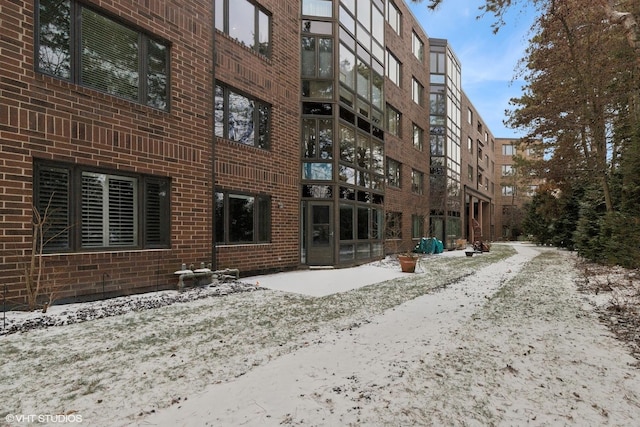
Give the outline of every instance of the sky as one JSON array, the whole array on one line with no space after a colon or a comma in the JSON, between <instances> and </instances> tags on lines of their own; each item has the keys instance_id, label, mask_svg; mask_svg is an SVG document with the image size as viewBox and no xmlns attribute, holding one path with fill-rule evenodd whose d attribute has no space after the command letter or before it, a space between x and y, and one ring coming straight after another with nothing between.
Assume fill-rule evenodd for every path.
<instances>
[{"instance_id":1,"label":"sky","mask_svg":"<svg viewBox=\"0 0 640 427\"><path fill-rule=\"evenodd\" d=\"M436 11L428 10L426 0L416 4L410 0L405 0L429 37L447 39L461 63L463 89L480 115L495 137L502 138L513 138L524 135L522 131L507 128L502 122L506 119L505 110L510 108L509 99L521 96L523 81L514 80L518 62L524 55L530 35L530 29L534 16L534 10L530 7L524 9L516 7L509 11L505 19L506 24L495 35L491 26L495 21L493 15L487 15L479 19L480 12L479 7L484 4L484 0L445 0Z\"/></svg>"}]
</instances>

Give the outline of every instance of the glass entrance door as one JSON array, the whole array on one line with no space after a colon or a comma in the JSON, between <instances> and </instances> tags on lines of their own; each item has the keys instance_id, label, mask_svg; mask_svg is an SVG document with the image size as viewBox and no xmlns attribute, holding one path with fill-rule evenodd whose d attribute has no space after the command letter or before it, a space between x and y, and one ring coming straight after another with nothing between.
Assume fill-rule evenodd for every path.
<instances>
[{"instance_id":1,"label":"glass entrance door","mask_svg":"<svg viewBox=\"0 0 640 427\"><path fill-rule=\"evenodd\" d=\"M333 203L329 202L310 202L309 205L307 222L307 264L312 266L329 265L333 265L334 261L334 238L333 215Z\"/></svg>"}]
</instances>

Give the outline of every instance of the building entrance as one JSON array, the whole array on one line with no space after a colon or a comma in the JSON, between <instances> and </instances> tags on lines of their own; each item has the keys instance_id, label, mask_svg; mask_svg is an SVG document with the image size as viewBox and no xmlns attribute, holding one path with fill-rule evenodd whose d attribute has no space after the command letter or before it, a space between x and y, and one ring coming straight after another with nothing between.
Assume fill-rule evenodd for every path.
<instances>
[{"instance_id":1,"label":"building entrance","mask_svg":"<svg viewBox=\"0 0 640 427\"><path fill-rule=\"evenodd\" d=\"M307 217L305 222L306 226L307 258L307 264L311 266L334 265L334 236L333 213L333 202L309 202L306 212Z\"/></svg>"}]
</instances>

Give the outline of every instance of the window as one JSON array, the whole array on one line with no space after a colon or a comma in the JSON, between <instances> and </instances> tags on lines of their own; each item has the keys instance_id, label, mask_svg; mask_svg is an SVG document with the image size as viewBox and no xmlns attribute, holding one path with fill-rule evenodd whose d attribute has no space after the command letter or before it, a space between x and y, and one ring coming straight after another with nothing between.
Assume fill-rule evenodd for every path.
<instances>
[{"instance_id":1,"label":"window","mask_svg":"<svg viewBox=\"0 0 640 427\"><path fill-rule=\"evenodd\" d=\"M502 154L506 156L512 156L516 155L516 149L514 145L503 145L502 148Z\"/></svg>"},{"instance_id":2,"label":"window","mask_svg":"<svg viewBox=\"0 0 640 427\"><path fill-rule=\"evenodd\" d=\"M414 123L413 124L413 131L412 135L413 143L414 148L418 149L420 151L424 150L423 149L423 145L424 133L423 129L418 126Z\"/></svg>"},{"instance_id":3,"label":"window","mask_svg":"<svg viewBox=\"0 0 640 427\"><path fill-rule=\"evenodd\" d=\"M226 86L216 85L215 92L215 132L216 136L260 148L268 149L270 144L270 125L271 107L263 102L243 95Z\"/></svg>"},{"instance_id":4,"label":"window","mask_svg":"<svg viewBox=\"0 0 640 427\"><path fill-rule=\"evenodd\" d=\"M388 4L387 13L387 20L389 24L396 34L401 35L401 25L402 15L396 5L392 1L388 1L387 6Z\"/></svg>"},{"instance_id":5,"label":"window","mask_svg":"<svg viewBox=\"0 0 640 427\"><path fill-rule=\"evenodd\" d=\"M470 165L468 165L468 180L472 182L473 182L474 172L474 168Z\"/></svg>"},{"instance_id":6,"label":"window","mask_svg":"<svg viewBox=\"0 0 640 427\"><path fill-rule=\"evenodd\" d=\"M38 162L34 166L35 173L34 188L34 204L42 216L47 211L50 221L45 236L45 252L106 248L162 248L170 246L170 180L166 178L132 174L128 175L69 164Z\"/></svg>"},{"instance_id":7,"label":"window","mask_svg":"<svg viewBox=\"0 0 640 427\"><path fill-rule=\"evenodd\" d=\"M325 17L332 17L332 0L302 0L302 15ZM238 1L236 0L230 0L233 1Z\"/></svg>"},{"instance_id":8,"label":"window","mask_svg":"<svg viewBox=\"0 0 640 427\"><path fill-rule=\"evenodd\" d=\"M412 78L412 100L417 104L421 106L423 105L423 92L424 88L423 87L415 78Z\"/></svg>"},{"instance_id":9,"label":"window","mask_svg":"<svg viewBox=\"0 0 640 427\"><path fill-rule=\"evenodd\" d=\"M468 151L471 153L473 153L473 139L470 137L468 137Z\"/></svg>"},{"instance_id":10,"label":"window","mask_svg":"<svg viewBox=\"0 0 640 427\"><path fill-rule=\"evenodd\" d=\"M468 112L468 120L467 120L469 124L472 124L473 122L473 112L469 107Z\"/></svg>"},{"instance_id":11,"label":"window","mask_svg":"<svg viewBox=\"0 0 640 427\"><path fill-rule=\"evenodd\" d=\"M395 85L400 86L401 72L401 65L399 61L391 52L387 51L387 76Z\"/></svg>"},{"instance_id":12,"label":"window","mask_svg":"<svg viewBox=\"0 0 640 427\"><path fill-rule=\"evenodd\" d=\"M390 187L401 188L401 163L393 159L387 158L387 183Z\"/></svg>"},{"instance_id":13,"label":"window","mask_svg":"<svg viewBox=\"0 0 640 427\"><path fill-rule=\"evenodd\" d=\"M414 170L412 170L412 192L418 194L423 194L423 190L424 174L421 172Z\"/></svg>"},{"instance_id":14,"label":"window","mask_svg":"<svg viewBox=\"0 0 640 427\"><path fill-rule=\"evenodd\" d=\"M513 186L505 185L507 186L502 186L502 195L505 196L513 196L516 194L515 189Z\"/></svg>"},{"instance_id":15,"label":"window","mask_svg":"<svg viewBox=\"0 0 640 427\"><path fill-rule=\"evenodd\" d=\"M263 10L248 0L215 0L215 23L216 29L235 39L241 44L258 53L266 56L270 56L270 44L271 20L269 15ZM315 3L324 3L318 1Z\"/></svg>"},{"instance_id":16,"label":"window","mask_svg":"<svg viewBox=\"0 0 640 427\"><path fill-rule=\"evenodd\" d=\"M385 235L386 239L402 239L402 212L387 212L385 216L386 218L385 231Z\"/></svg>"},{"instance_id":17,"label":"window","mask_svg":"<svg viewBox=\"0 0 640 427\"><path fill-rule=\"evenodd\" d=\"M271 205L270 196L239 194L228 192L215 192L215 239L218 244L251 243L266 243L270 241Z\"/></svg>"},{"instance_id":18,"label":"window","mask_svg":"<svg viewBox=\"0 0 640 427\"><path fill-rule=\"evenodd\" d=\"M388 104L387 107L387 131L393 135L400 136L401 122L401 113Z\"/></svg>"},{"instance_id":19,"label":"window","mask_svg":"<svg viewBox=\"0 0 640 427\"><path fill-rule=\"evenodd\" d=\"M412 32L412 51L415 57L421 62L423 62L424 54L424 44L419 37L415 32Z\"/></svg>"},{"instance_id":20,"label":"window","mask_svg":"<svg viewBox=\"0 0 640 427\"><path fill-rule=\"evenodd\" d=\"M530 197L534 197L538 190L538 185L529 185L527 189L526 195Z\"/></svg>"},{"instance_id":21,"label":"window","mask_svg":"<svg viewBox=\"0 0 640 427\"><path fill-rule=\"evenodd\" d=\"M37 71L106 93L163 110L169 110L169 51L168 44L113 20L78 2L71 0L40 0L38 9L37 48Z\"/></svg>"},{"instance_id":22,"label":"window","mask_svg":"<svg viewBox=\"0 0 640 427\"><path fill-rule=\"evenodd\" d=\"M323 119L303 118L302 140L303 158L312 159L318 159L327 160L333 158L333 121L330 119Z\"/></svg>"},{"instance_id":23,"label":"window","mask_svg":"<svg viewBox=\"0 0 640 427\"><path fill-rule=\"evenodd\" d=\"M445 136L438 134L430 134L430 154L433 156L444 156L445 154L444 149L445 151Z\"/></svg>"},{"instance_id":24,"label":"window","mask_svg":"<svg viewBox=\"0 0 640 427\"><path fill-rule=\"evenodd\" d=\"M301 65L303 78L323 78L330 79L333 75L333 40L330 38L307 36L303 36L301 40L302 48L302 63Z\"/></svg>"},{"instance_id":25,"label":"window","mask_svg":"<svg viewBox=\"0 0 640 427\"><path fill-rule=\"evenodd\" d=\"M502 176L511 176L514 174L514 170L512 166L513 165L502 165Z\"/></svg>"},{"instance_id":26,"label":"window","mask_svg":"<svg viewBox=\"0 0 640 427\"><path fill-rule=\"evenodd\" d=\"M412 215L412 238L420 238L424 236L424 217L420 215Z\"/></svg>"}]
</instances>

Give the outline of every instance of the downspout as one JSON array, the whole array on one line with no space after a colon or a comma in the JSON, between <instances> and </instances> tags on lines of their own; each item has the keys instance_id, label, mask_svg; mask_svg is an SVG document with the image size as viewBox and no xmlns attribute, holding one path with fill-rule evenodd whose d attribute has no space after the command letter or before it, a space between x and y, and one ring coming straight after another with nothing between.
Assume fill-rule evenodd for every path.
<instances>
[{"instance_id":1,"label":"downspout","mask_svg":"<svg viewBox=\"0 0 640 427\"><path fill-rule=\"evenodd\" d=\"M215 99L216 77L215 71L216 65L216 16L215 18L216 1L211 2L212 13L211 17L212 21L211 52L211 74L212 86L210 92L211 101L210 114L212 118L211 123L211 208L212 208L211 215L211 270L217 270L217 248L215 235L216 213L215 182L215 162L216 152L215 115Z\"/></svg>"}]
</instances>

